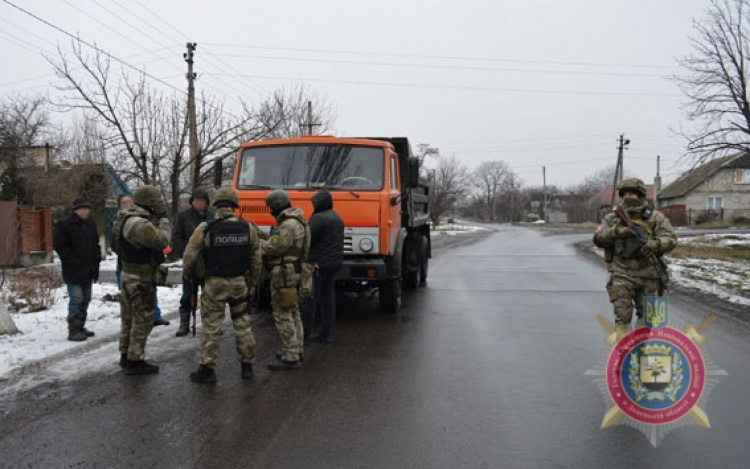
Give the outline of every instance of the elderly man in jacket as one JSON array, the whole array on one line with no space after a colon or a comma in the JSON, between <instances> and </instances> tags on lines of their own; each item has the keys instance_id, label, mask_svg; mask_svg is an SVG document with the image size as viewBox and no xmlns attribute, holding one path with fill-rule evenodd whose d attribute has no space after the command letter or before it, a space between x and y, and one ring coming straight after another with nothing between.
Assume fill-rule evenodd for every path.
<instances>
[{"instance_id":1,"label":"elderly man in jacket","mask_svg":"<svg viewBox=\"0 0 750 469\"><path fill-rule=\"evenodd\" d=\"M91 204L83 198L78 198L73 201L72 211L69 216L57 222L54 234L54 248L62 263L62 272L69 296L68 315L67 319L69 332L68 341L83 341L95 334L85 328L88 312L88 307L91 300L92 283L98 281L101 252L99 237L96 226L90 218L91 212Z\"/></svg>"}]
</instances>

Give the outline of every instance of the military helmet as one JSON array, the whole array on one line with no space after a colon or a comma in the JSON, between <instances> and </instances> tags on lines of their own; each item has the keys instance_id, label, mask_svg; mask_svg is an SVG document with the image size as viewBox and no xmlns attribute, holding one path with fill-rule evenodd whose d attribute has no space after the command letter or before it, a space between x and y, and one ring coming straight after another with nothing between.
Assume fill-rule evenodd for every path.
<instances>
[{"instance_id":1,"label":"military helmet","mask_svg":"<svg viewBox=\"0 0 750 469\"><path fill-rule=\"evenodd\" d=\"M232 205L236 208L240 207L239 206L239 200L236 191L228 187L221 187L216 193L214 199L213 205L217 206L222 203L228 203Z\"/></svg>"},{"instance_id":2,"label":"military helmet","mask_svg":"<svg viewBox=\"0 0 750 469\"><path fill-rule=\"evenodd\" d=\"M618 194L622 197L625 192L631 192L639 194L640 197L643 198L647 197L647 191L646 187L644 183L641 179L635 178L631 178L629 179L625 179L619 182L616 187L618 191Z\"/></svg>"},{"instance_id":3,"label":"military helmet","mask_svg":"<svg viewBox=\"0 0 750 469\"><path fill-rule=\"evenodd\" d=\"M132 197L133 203L146 209L153 213L155 215L161 215L166 213L166 205L163 197L159 189L152 185L142 185L135 189Z\"/></svg>"},{"instance_id":4,"label":"military helmet","mask_svg":"<svg viewBox=\"0 0 750 469\"><path fill-rule=\"evenodd\" d=\"M291 205L291 199L287 192L281 189L276 189L269 193L266 199L266 204L271 210L275 212L279 212Z\"/></svg>"}]
</instances>

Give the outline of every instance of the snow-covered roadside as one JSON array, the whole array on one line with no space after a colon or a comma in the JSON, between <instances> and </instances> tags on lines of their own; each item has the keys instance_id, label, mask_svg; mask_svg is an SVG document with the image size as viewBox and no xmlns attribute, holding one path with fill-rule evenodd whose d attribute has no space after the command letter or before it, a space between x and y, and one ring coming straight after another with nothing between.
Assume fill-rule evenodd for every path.
<instances>
[{"instance_id":1,"label":"snow-covered roadside","mask_svg":"<svg viewBox=\"0 0 750 469\"><path fill-rule=\"evenodd\" d=\"M89 307L87 328L95 332L96 336L84 342L72 342L67 340L67 293L65 287L55 289L56 301L50 309L33 313L11 313L13 320L22 333L14 335L0 335L0 354L3 358L0 362L0 382L15 370L37 361L60 355L91 349L93 344L110 341L120 332L120 305L116 302L103 301L103 297L108 294L113 295L119 292L117 286L112 284L94 284L92 290L92 302ZM181 288L158 287L158 300L163 313L170 318L179 308ZM159 337L163 330L173 336L174 326L163 327L155 327L153 337ZM117 356L115 344L112 356Z\"/></svg>"},{"instance_id":2,"label":"snow-covered roadside","mask_svg":"<svg viewBox=\"0 0 750 469\"><path fill-rule=\"evenodd\" d=\"M750 306L750 262L739 259L735 260L705 259L689 257L684 258L667 255L671 280L672 285L684 290L714 297L738 306ZM750 234L709 234L700 236L678 238L678 244L683 245L721 247L721 248L750 246ZM598 255L603 257L603 250L596 248L591 249Z\"/></svg>"},{"instance_id":3,"label":"snow-covered roadside","mask_svg":"<svg viewBox=\"0 0 750 469\"><path fill-rule=\"evenodd\" d=\"M437 226L433 226L431 229L432 235L442 235L453 236L471 233L479 231L489 231L488 228L472 225L468 225L452 223L444 223Z\"/></svg>"}]
</instances>

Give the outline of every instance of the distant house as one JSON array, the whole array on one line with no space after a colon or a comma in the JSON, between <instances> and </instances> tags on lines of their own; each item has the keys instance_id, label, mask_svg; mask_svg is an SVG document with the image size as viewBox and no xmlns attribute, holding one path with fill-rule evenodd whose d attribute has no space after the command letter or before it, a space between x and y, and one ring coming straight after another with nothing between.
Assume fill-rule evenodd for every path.
<instances>
[{"instance_id":1,"label":"distant house","mask_svg":"<svg viewBox=\"0 0 750 469\"><path fill-rule=\"evenodd\" d=\"M606 214L612 210L612 196L615 190L613 185L609 185L600 190L597 194L591 197L586 204L589 209L598 213L597 219L592 221L600 221ZM646 186L648 199L653 200L654 194L654 184L647 184ZM614 197L615 204L619 203L620 199L618 194L615 193L615 199Z\"/></svg>"},{"instance_id":2,"label":"distant house","mask_svg":"<svg viewBox=\"0 0 750 469\"><path fill-rule=\"evenodd\" d=\"M725 221L732 223L750 221L750 153L740 153L711 160L682 174L678 179L664 188L658 195L659 210L669 217L673 224L677 226L692 225L716 221Z\"/></svg>"}]
</instances>

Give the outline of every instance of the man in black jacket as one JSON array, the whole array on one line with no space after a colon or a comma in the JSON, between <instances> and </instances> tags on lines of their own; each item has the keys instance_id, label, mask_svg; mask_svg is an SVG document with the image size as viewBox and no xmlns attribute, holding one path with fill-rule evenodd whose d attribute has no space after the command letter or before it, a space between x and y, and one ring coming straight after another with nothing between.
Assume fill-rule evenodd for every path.
<instances>
[{"instance_id":1,"label":"man in black jacket","mask_svg":"<svg viewBox=\"0 0 750 469\"><path fill-rule=\"evenodd\" d=\"M312 199L314 212L308 222L311 233L311 243L308 261L317 266L314 282L314 298L303 301L303 317L305 336L307 341L313 325L316 309L320 311L321 331L318 340L322 343L331 343L333 339L333 329L336 315L335 294L335 276L343 263L344 235L344 224L341 218L333 209L333 200L331 194L328 190L323 189L316 192Z\"/></svg>"},{"instance_id":2,"label":"man in black jacket","mask_svg":"<svg viewBox=\"0 0 750 469\"><path fill-rule=\"evenodd\" d=\"M57 222L54 234L54 248L62 263L62 269L63 279L66 284L69 296L68 317L69 335L67 340L76 341L83 341L95 334L85 328L88 307L91 300L92 282L98 281L101 252L99 237L96 226L90 218L91 206L87 200L78 197L73 203L71 214Z\"/></svg>"},{"instance_id":3,"label":"man in black jacket","mask_svg":"<svg viewBox=\"0 0 750 469\"><path fill-rule=\"evenodd\" d=\"M197 188L193 192L189 201L190 207L179 214L179 215L172 234L171 246L173 250L179 257L183 256L185 248L190 238L198 225L203 222L208 222L214 219L214 213L213 209L209 209L209 197L205 189ZM182 296L180 302L180 324L176 334L177 338L187 335L189 330L191 303L190 301L192 286L189 280L183 276L183 287Z\"/></svg>"}]
</instances>

